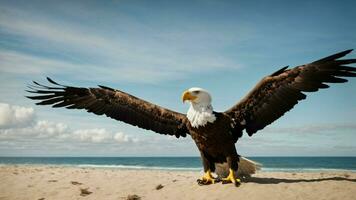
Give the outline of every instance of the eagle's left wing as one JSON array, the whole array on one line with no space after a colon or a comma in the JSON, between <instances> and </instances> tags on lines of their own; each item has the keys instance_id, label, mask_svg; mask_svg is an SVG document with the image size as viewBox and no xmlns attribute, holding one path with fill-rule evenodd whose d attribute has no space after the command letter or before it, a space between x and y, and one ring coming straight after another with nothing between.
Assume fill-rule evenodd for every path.
<instances>
[{"instance_id":1,"label":"eagle's left wing","mask_svg":"<svg viewBox=\"0 0 356 200\"><path fill-rule=\"evenodd\" d=\"M249 92L245 98L224 113L232 118L232 128L241 127L238 129L245 129L249 136L254 134L282 116L301 100L306 98L306 95L302 92L314 92L320 89L329 87L326 83L340 83L347 82L347 80L339 77L356 77L356 67L344 66L348 64L356 63L356 59L339 59L352 51L353 50L348 50L327 57L308 64L289 69L285 67L264 78L255 86L253 90Z\"/></svg>"},{"instance_id":2,"label":"eagle's left wing","mask_svg":"<svg viewBox=\"0 0 356 200\"><path fill-rule=\"evenodd\" d=\"M103 86L99 86L98 88L85 88L60 85L49 78L46 79L54 86L47 86L34 82L34 85L30 86L28 92L36 94L35 96L28 96L28 98L39 101L36 105L52 105L52 107L64 107L70 109L84 109L89 112L99 115L105 115L109 117L144 129L151 130L160 134L175 135L177 138L181 136L184 137L189 133L186 126L187 119L185 115L159 106L146 101L121 91Z\"/></svg>"}]
</instances>

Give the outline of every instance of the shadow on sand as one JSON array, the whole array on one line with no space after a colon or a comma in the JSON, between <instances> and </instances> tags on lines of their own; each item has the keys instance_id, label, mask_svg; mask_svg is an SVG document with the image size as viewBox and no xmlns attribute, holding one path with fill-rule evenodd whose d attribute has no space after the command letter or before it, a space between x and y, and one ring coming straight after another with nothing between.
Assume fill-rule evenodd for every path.
<instances>
[{"instance_id":1,"label":"shadow on sand","mask_svg":"<svg viewBox=\"0 0 356 200\"><path fill-rule=\"evenodd\" d=\"M309 182L313 182L332 181L343 181L356 182L356 179L352 179L344 177L330 177L326 178L310 179L293 179L275 178L267 178L255 177L252 177L245 179L242 181L246 183L251 182L261 184L271 184L288 183L292 183Z\"/></svg>"}]
</instances>

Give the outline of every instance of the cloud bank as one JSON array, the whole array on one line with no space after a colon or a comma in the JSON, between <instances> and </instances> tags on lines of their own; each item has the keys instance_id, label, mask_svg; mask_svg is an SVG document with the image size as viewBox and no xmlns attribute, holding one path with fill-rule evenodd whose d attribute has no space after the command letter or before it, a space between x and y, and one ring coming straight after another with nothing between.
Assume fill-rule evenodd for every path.
<instances>
[{"instance_id":1,"label":"cloud bank","mask_svg":"<svg viewBox=\"0 0 356 200\"><path fill-rule=\"evenodd\" d=\"M33 147L50 152L57 148L72 148L80 146L85 146L81 149L89 149L101 144L114 146L119 145L129 145L140 141L136 138L120 132L109 131L103 128L81 129L73 129L63 123L58 123L45 120L37 120L33 107L24 107L11 105L4 103L0 103L0 143L1 149L5 149L9 150L22 148L25 149Z\"/></svg>"},{"instance_id":2,"label":"cloud bank","mask_svg":"<svg viewBox=\"0 0 356 200\"><path fill-rule=\"evenodd\" d=\"M33 108L29 107L14 106L4 103L0 103L0 129L15 127L24 127L29 125L33 122L35 117L34 110Z\"/></svg>"}]
</instances>

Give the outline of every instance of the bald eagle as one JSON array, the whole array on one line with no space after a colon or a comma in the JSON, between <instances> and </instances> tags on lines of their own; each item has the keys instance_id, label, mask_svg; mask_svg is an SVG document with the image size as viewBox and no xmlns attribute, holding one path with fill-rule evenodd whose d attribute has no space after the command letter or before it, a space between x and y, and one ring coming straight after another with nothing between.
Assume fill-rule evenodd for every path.
<instances>
[{"instance_id":1,"label":"bald eagle","mask_svg":"<svg viewBox=\"0 0 356 200\"><path fill-rule=\"evenodd\" d=\"M240 160L240 155L236 152L235 144L242 135L244 130L250 136L267 126L290 110L301 100L306 98L305 92L313 92L330 87L325 83L343 83L348 81L342 77L356 77L356 68L345 65L356 63L356 59L340 59L353 50L347 50L310 63L292 68L284 67L265 77L239 102L224 112L216 112L212 106L212 98L208 91L200 88L194 87L183 92L182 101L191 103L187 115L164 108L121 91L100 85L96 88L86 88L61 85L49 78L46 79L53 85L47 86L34 81L27 91L36 95L26 97L38 101L36 105L51 105L55 108L60 107L71 109L84 109L89 112L99 115L104 115L123 122L162 134L174 136L178 138L190 135L199 150L204 168L204 176L197 181L201 184L210 184L218 181L211 173L216 171L216 165L220 163L227 163L229 171L228 175L220 180L224 183L240 184L237 174L240 167L247 163L251 166L257 166L254 162L244 159Z\"/></svg>"}]
</instances>

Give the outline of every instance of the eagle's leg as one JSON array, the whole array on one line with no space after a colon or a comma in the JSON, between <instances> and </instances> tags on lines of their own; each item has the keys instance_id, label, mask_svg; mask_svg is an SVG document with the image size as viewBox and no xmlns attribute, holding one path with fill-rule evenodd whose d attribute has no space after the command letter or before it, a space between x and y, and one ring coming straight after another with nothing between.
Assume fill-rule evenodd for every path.
<instances>
[{"instance_id":1,"label":"eagle's leg","mask_svg":"<svg viewBox=\"0 0 356 200\"><path fill-rule=\"evenodd\" d=\"M205 153L201 152L201 156L204 168L204 172L205 172L202 178L197 180L197 181L199 185L204 185L213 184L217 181L216 180L212 175L211 172L215 170L215 165L212 164L204 154Z\"/></svg>"},{"instance_id":2,"label":"eagle's leg","mask_svg":"<svg viewBox=\"0 0 356 200\"><path fill-rule=\"evenodd\" d=\"M234 186L239 186L241 183L240 179L236 178L235 171L230 168L229 171L229 175L225 178L222 179L222 183L224 184L229 183L233 183L236 185Z\"/></svg>"},{"instance_id":3,"label":"eagle's leg","mask_svg":"<svg viewBox=\"0 0 356 200\"><path fill-rule=\"evenodd\" d=\"M202 178L197 180L197 181L199 185L203 185L214 184L215 182L215 180L211 173L210 169L206 171Z\"/></svg>"},{"instance_id":4,"label":"eagle's leg","mask_svg":"<svg viewBox=\"0 0 356 200\"><path fill-rule=\"evenodd\" d=\"M229 183L233 183L236 185L234 186L239 186L241 183L240 179L237 178L235 172L237 172L238 168L238 162L239 158L237 157L229 157L231 156L227 157L227 160L229 168L229 175L225 178L222 179L222 183L224 184Z\"/></svg>"}]
</instances>

